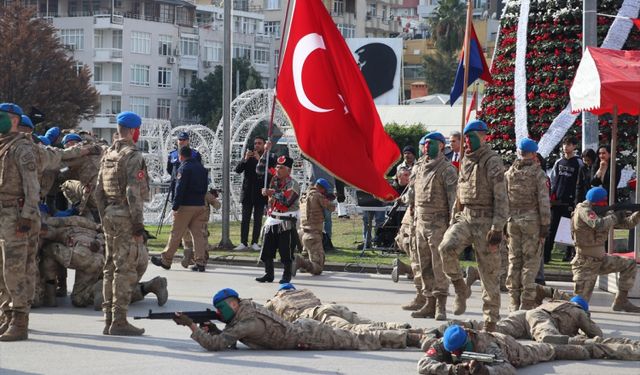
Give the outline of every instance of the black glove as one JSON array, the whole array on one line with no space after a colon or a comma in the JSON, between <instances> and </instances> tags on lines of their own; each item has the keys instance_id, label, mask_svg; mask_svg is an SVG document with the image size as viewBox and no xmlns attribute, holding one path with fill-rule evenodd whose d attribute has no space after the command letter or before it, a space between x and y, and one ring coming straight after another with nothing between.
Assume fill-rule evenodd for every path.
<instances>
[{"instance_id":1,"label":"black glove","mask_svg":"<svg viewBox=\"0 0 640 375\"><path fill-rule=\"evenodd\" d=\"M96 253L100 252L101 248L101 243L95 240L91 242L89 248L91 252Z\"/></svg>"},{"instance_id":2,"label":"black glove","mask_svg":"<svg viewBox=\"0 0 640 375\"><path fill-rule=\"evenodd\" d=\"M470 374L475 375L489 375L489 371L487 367L481 362L480 361L472 360L469 364L469 366Z\"/></svg>"},{"instance_id":3,"label":"black glove","mask_svg":"<svg viewBox=\"0 0 640 375\"><path fill-rule=\"evenodd\" d=\"M200 328L202 328L206 327L209 334L217 335L218 334L222 333L222 331L217 327L215 323L208 321L210 322L205 322L200 324Z\"/></svg>"},{"instance_id":4,"label":"black glove","mask_svg":"<svg viewBox=\"0 0 640 375\"><path fill-rule=\"evenodd\" d=\"M548 236L549 232L549 225L541 225L539 229L539 238L545 238Z\"/></svg>"},{"instance_id":5,"label":"black glove","mask_svg":"<svg viewBox=\"0 0 640 375\"><path fill-rule=\"evenodd\" d=\"M140 223L138 224L134 224L132 228L132 232L134 236L142 236L146 233L145 232L144 224Z\"/></svg>"},{"instance_id":6,"label":"black glove","mask_svg":"<svg viewBox=\"0 0 640 375\"><path fill-rule=\"evenodd\" d=\"M186 315L180 313L176 313L176 316L172 318L176 323L177 325L181 325L189 327L194 323L193 320Z\"/></svg>"},{"instance_id":7,"label":"black glove","mask_svg":"<svg viewBox=\"0 0 640 375\"><path fill-rule=\"evenodd\" d=\"M92 145L88 148L89 154L90 155L101 155L103 150L101 146L99 144L95 144L93 145Z\"/></svg>"},{"instance_id":8,"label":"black glove","mask_svg":"<svg viewBox=\"0 0 640 375\"><path fill-rule=\"evenodd\" d=\"M487 243L491 246L495 246L500 244L502 240L502 232L497 230L489 230L486 237Z\"/></svg>"},{"instance_id":9,"label":"black glove","mask_svg":"<svg viewBox=\"0 0 640 375\"><path fill-rule=\"evenodd\" d=\"M461 363L453 366L453 373L456 375L468 375L470 374L469 363Z\"/></svg>"},{"instance_id":10,"label":"black glove","mask_svg":"<svg viewBox=\"0 0 640 375\"><path fill-rule=\"evenodd\" d=\"M31 224L32 224L30 219L23 218L19 218L17 222L17 226L16 231L19 233L28 233L31 229Z\"/></svg>"}]
</instances>

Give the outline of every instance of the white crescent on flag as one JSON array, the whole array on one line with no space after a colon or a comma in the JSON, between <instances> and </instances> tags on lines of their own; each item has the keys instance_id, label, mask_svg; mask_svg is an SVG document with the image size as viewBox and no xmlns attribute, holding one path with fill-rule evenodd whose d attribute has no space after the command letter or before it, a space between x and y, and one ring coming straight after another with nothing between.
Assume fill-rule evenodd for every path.
<instances>
[{"instance_id":1,"label":"white crescent on flag","mask_svg":"<svg viewBox=\"0 0 640 375\"><path fill-rule=\"evenodd\" d=\"M294 85L297 97L301 105L307 109L314 112L323 113L332 111L334 109L324 109L314 104L307 96L305 92L302 80L302 74L304 65L309 55L317 49L326 49L322 36L316 33L310 33L301 38L296 45L293 55L293 62L292 64Z\"/></svg>"}]
</instances>

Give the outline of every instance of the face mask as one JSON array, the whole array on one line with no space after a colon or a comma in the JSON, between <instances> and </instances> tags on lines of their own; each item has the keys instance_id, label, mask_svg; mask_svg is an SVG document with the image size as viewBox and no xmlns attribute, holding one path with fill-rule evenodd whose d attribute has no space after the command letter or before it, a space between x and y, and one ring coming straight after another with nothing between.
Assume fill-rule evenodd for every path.
<instances>
[{"instance_id":1,"label":"face mask","mask_svg":"<svg viewBox=\"0 0 640 375\"><path fill-rule=\"evenodd\" d=\"M464 138L466 138L466 142L468 147L470 148L471 152L475 151L480 148L481 144L480 138L477 132L471 132Z\"/></svg>"},{"instance_id":2,"label":"face mask","mask_svg":"<svg viewBox=\"0 0 640 375\"><path fill-rule=\"evenodd\" d=\"M230 307L226 301L222 301L215 305L217 309L222 321L227 322L231 321L235 314L235 311Z\"/></svg>"},{"instance_id":3,"label":"face mask","mask_svg":"<svg viewBox=\"0 0 640 375\"><path fill-rule=\"evenodd\" d=\"M440 142L433 140L431 140L427 142L427 154L430 159L435 159L438 155L440 150L439 143Z\"/></svg>"},{"instance_id":4,"label":"face mask","mask_svg":"<svg viewBox=\"0 0 640 375\"><path fill-rule=\"evenodd\" d=\"M9 116L6 112L0 112L0 134L7 134L11 129L12 123L11 125L11 120Z\"/></svg>"}]
</instances>

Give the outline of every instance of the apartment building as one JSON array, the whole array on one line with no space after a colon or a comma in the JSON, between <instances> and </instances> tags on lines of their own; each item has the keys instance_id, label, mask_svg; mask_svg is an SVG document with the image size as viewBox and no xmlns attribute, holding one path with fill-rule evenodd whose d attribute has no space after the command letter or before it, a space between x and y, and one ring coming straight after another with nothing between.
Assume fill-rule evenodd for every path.
<instances>
[{"instance_id":1,"label":"apartment building","mask_svg":"<svg viewBox=\"0 0 640 375\"><path fill-rule=\"evenodd\" d=\"M78 62L88 66L92 73L92 81L100 95L100 109L94 120L81 122L81 127L92 130L100 136L109 139L115 130L115 115L124 110L131 110L145 117L171 120L174 125L195 122L186 109L192 80L208 75L218 65L222 64L223 30L223 8L205 4L201 5L181 0L31 0L30 4L37 7L39 16L47 19L58 30L61 41ZM273 86L275 72L273 60L275 39L264 34L264 18L262 14L246 11L234 11L232 24L233 36L233 56L250 59L263 78L263 86Z\"/></svg>"}]
</instances>

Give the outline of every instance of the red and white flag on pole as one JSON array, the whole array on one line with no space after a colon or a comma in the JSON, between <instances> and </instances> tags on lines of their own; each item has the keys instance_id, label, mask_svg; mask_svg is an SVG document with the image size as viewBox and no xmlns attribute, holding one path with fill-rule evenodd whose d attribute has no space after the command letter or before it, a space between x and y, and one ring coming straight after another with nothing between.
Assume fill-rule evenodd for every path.
<instances>
[{"instance_id":1,"label":"red and white flag on pole","mask_svg":"<svg viewBox=\"0 0 640 375\"><path fill-rule=\"evenodd\" d=\"M468 123L470 120L470 118L472 111L477 111L477 85L474 89L471 102L467 111L466 117L466 121L464 122Z\"/></svg>"},{"instance_id":2,"label":"red and white flag on pole","mask_svg":"<svg viewBox=\"0 0 640 375\"><path fill-rule=\"evenodd\" d=\"M631 18L632 22L640 29L640 19Z\"/></svg>"},{"instance_id":3,"label":"red and white flag on pole","mask_svg":"<svg viewBox=\"0 0 640 375\"><path fill-rule=\"evenodd\" d=\"M277 98L293 125L299 147L304 154L344 182L382 199L391 200L398 195L385 179L385 174L400 157L400 152L396 144L385 132L367 85L344 39L326 9L321 0L295 1L289 33L276 88Z\"/></svg>"}]
</instances>

